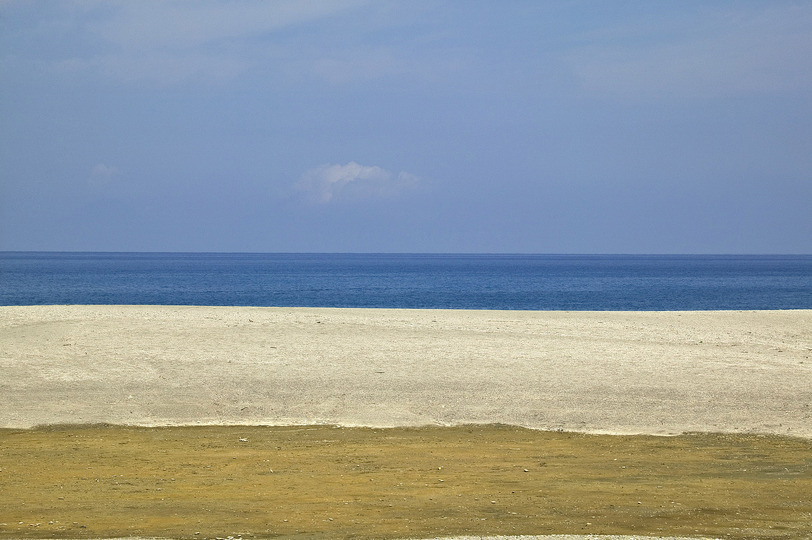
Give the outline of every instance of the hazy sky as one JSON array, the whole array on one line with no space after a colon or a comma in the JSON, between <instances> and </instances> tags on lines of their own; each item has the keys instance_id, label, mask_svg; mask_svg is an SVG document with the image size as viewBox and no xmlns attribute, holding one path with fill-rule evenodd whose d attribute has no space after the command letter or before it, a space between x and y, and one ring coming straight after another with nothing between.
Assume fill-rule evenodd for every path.
<instances>
[{"instance_id":1,"label":"hazy sky","mask_svg":"<svg viewBox=\"0 0 812 540\"><path fill-rule=\"evenodd\" d=\"M812 2L806 1L374 1L0 1L0 250L645 253L812 253Z\"/></svg>"}]
</instances>

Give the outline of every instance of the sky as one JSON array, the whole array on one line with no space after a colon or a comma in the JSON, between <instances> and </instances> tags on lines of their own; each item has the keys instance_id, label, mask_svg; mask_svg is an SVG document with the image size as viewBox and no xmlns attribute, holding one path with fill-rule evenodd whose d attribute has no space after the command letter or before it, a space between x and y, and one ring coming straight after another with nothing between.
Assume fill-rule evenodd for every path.
<instances>
[{"instance_id":1,"label":"sky","mask_svg":"<svg viewBox=\"0 0 812 540\"><path fill-rule=\"evenodd\" d=\"M0 0L0 250L89 251L568 253L650 253L663 254L812 253L812 1L494 1L392 0L96 1Z\"/></svg>"}]
</instances>

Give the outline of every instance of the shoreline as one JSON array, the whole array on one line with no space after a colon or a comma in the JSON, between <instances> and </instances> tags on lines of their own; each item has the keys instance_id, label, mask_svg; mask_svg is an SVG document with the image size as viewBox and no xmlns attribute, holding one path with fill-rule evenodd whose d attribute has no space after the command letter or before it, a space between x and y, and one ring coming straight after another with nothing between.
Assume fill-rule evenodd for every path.
<instances>
[{"instance_id":1,"label":"shoreline","mask_svg":"<svg viewBox=\"0 0 812 540\"><path fill-rule=\"evenodd\" d=\"M507 424L540 430L593 433L675 435L687 432L760 433L812 439L812 310L752 311L630 312L446 310L97 305L93 306L0 306L0 366L5 376L0 383L0 427L22 428L45 424L192 425L331 425L378 427L478 424Z\"/></svg>"}]
</instances>

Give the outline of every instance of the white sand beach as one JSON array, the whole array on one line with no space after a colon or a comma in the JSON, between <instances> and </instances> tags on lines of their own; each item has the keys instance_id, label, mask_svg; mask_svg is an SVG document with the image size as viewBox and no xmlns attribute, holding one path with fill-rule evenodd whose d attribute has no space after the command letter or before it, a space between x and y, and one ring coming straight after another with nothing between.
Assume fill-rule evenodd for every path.
<instances>
[{"instance_id":1,"label":"white sand beach","mask_svg":"<svg viewBox=\"0 0 812 540\"><path fill-rule=\"evenodd\" d=\"M769 433L812 438L812 310L724 312L555 312L146 306L0 306L0 427L21 427L57 423L107 423L141 425L214 424L259 424L276 425L316 423L386 427L432 424L503 423L541 429L626 434L675 434L692 431Z\"/></svg>"}]
</instances>

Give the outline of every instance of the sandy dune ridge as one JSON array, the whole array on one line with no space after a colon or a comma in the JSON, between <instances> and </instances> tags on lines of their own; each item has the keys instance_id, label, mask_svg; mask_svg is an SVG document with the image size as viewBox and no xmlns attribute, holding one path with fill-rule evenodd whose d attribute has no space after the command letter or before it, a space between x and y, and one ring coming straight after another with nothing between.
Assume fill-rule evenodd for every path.
<instances>
[{"instance_id":1,"label":"sandy dune ridge","mask_svg":"<svg viewBox=\"0 0 812 540\"><path fill-rule=\"evenodd\" d=\"M384 427L434 424L503 423L541 429L609 433L674 434L693 431L768 433L812 438L812 310L775 311L641 312L563 312L154 306L0 306L0 428L59 423L106 423L140 425L227 424L330 424Z\"/></svg>"}]
</instances>

